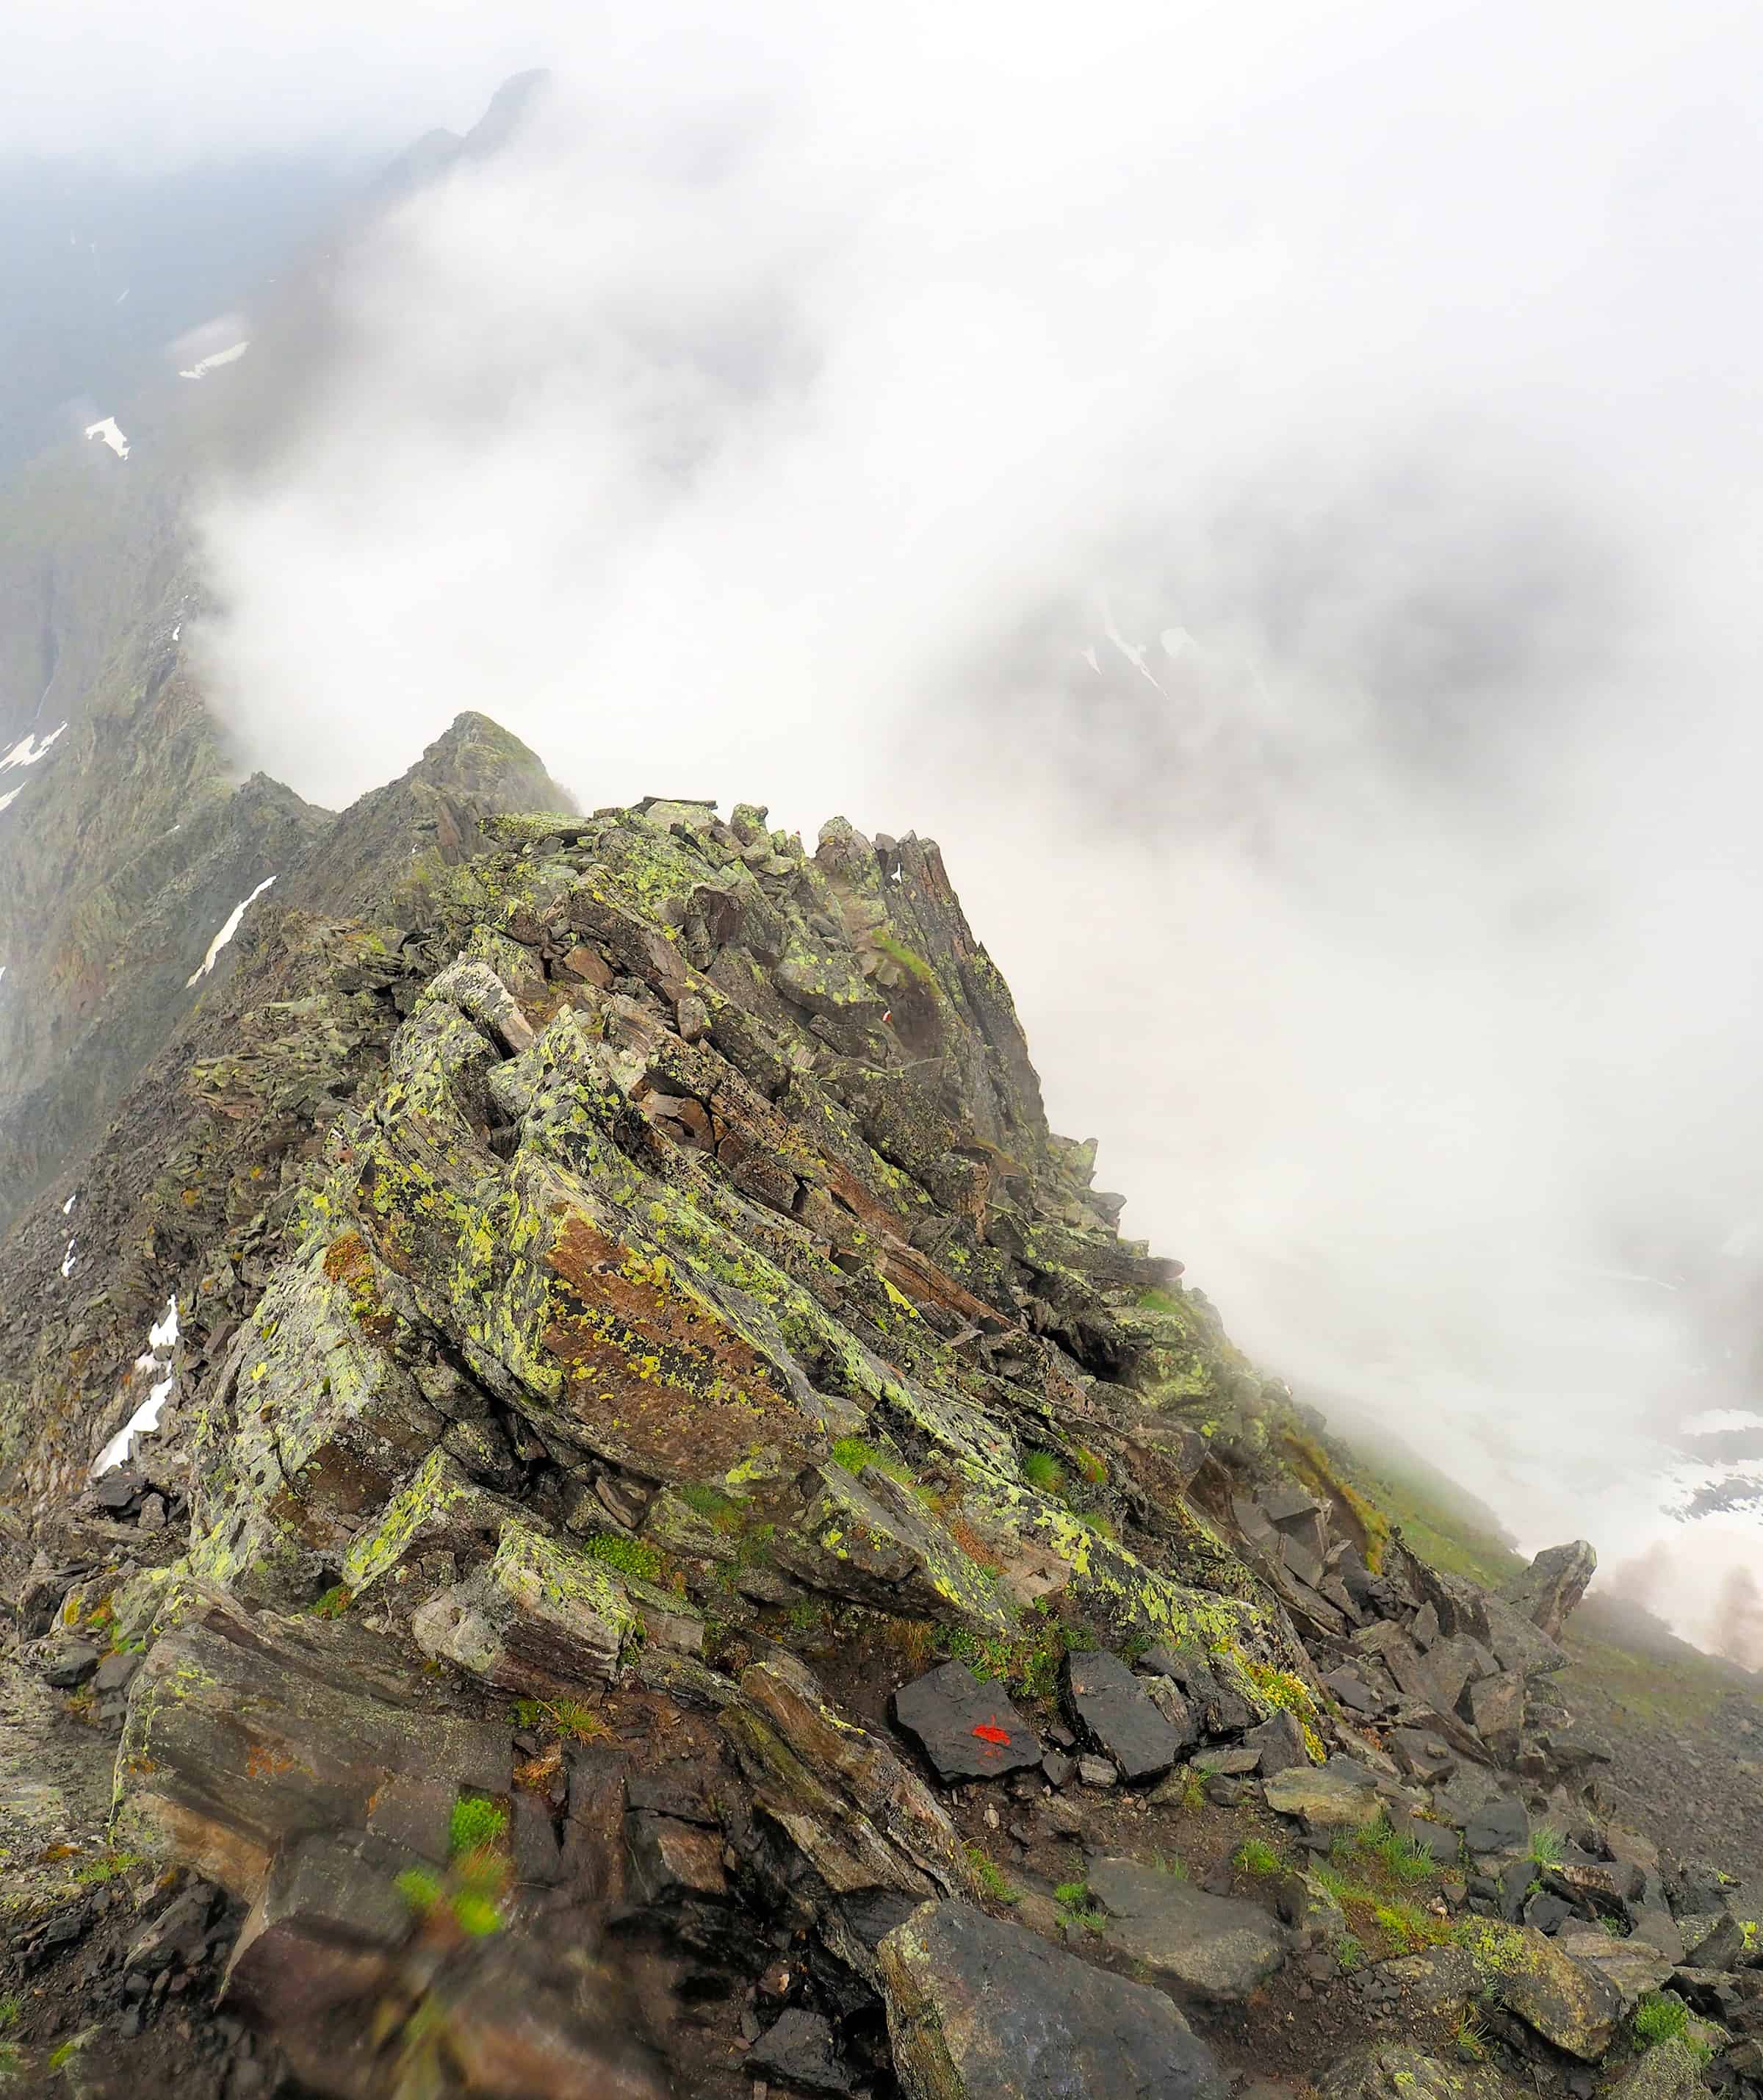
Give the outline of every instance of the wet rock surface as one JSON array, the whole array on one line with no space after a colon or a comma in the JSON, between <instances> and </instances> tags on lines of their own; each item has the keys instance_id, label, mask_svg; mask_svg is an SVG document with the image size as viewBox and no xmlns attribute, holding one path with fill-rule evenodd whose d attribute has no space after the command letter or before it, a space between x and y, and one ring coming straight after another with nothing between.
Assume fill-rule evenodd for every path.
<instances>
[{"instance_id":1,"label":"wet rock surface","mask_svg":"<svg viewBox=\"0 0 1763 2100\"><path fill-rule=\"evenodd\" d=\"M1077 2092L1127 2092L1152 2100L1225 2100L1228 2085L1206 2046L1188 2031L1166 1996L1082 1964L1023 1930L962 1904L941 1904L919 1910L882 1943L880 1964L891 2041L904 2090L918 2100L1056 2100Z\"/></svg>"},{"instance_id":2,"label":"wet rock surface","mask_svg":"<svg viewBox=\"0 0 1763 2100\"><path fill-rule=\"evenodd\" d=\"M1622 1749L1562 1691L1587 1551L1556 1548L1501 1592L1427 1563L1390 1526L1309 1411L1245 1364L1179 1264L1122 1236L1088 1149L1050 1132L1010 997L967 924L935 846L827 825L812 853L753 809L662 800L586 818L479 807L425 776L352 820L358 901L403 856L412 806L447 844L399 895L397 924L322 917L312 888L275 942L245 949L173 1083L156 1071L87 1184L119 1251L62 1334L42 1339L0 1435L0 1552L18 1639L0 1674L10 1965L27 2080L73 2044L76 2092L440 2100L516 2093L986 2095L1333 2093L1492 2100L1516 2086L1592 2100L1591 2076L1678 2080L1677 2058L1637 2051L1636 2016L1663 1990L1700 2023L1693 2072L1720 2091L1763 2092L1752 1892L1663 1848ZM124 1467L88 1481L92 1455L168 1374L178 1396Z\"/></svg>"},{"instance_id":3,"label":"wet rock surface","mask_svg":"<svg viewBox=\"0 0 1763 2100\"><path fill-rule=\"evenodd\" d=\"M999 1777L1040 1762L1044 1752L1034 1731L995 1686L984 1685L965 1665L954 1661L896 1692L892 1705L896 1724L917 1744L940 1778L946 1781Z\"/></svg>"},{"instance_id":4,"label":"wet rock surface","mask_svg":"<svg viewBox=\"0 0 1763 2100\"><path fill-rule=\"evenodd\" d=\"M1108 1915L1101 1935L1107 1944L1149 1972L1152 1979L1183 1991L1221 2000L1245 1998L1280 1969L1286 1953L1285 1934L1266 1909L1253 1902L1209 1895L1169 1871L1129 1860L1104 1857L1090 1861L1086 1875L1091 1894Z\"/></svg>"}]
</instances>

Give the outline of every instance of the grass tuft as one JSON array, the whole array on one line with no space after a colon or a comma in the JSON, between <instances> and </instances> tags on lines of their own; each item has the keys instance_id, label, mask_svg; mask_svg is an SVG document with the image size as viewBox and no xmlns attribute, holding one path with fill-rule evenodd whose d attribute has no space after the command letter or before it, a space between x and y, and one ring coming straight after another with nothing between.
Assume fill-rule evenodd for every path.
<instances>
[{"instance_id":1,"label":"grass tuft","mask_svg":"<svg viewBox=\"0 0 1763 2100\"><path fill-rule=\"evenodd\" d=\"M612 1532L599 1532L581 1541L581 1550L590 1557L619 1573L659 1586L665 1584L668 1570L662 1555L653 1545Z\"/></svg>"},{"instance_id":2,"label":"grass tuft","mask_svg":"<svg viewBox=\"0 0 1763 2100\"><path fill-rule=\"evenodd\" d=\"M1242 1843L1234 1855L1232 1864L1237 1873L1260 1876L1276 1874L1282 1870L1282 1863L1276 1850L1264 1840L1251 1838Z\"/></svg>"},{"instance_id":3,"label":"grass tuft","mask_svg":"<svg viewBox=\"0 0 1763 2100\"><path fill-rule=\"evenodd\" d=\"M1685 2035L1689 2022L1689 2008L1684 2001L1671 1992L1655 1992L1642 1997L1633 2017L1633 2032L1643 2049Z\"/></svg>"},{"instance_id":4,"label":"grass tuft","mask_svg":"<svg viewBox=\"0 0 1763 2100\"><path fill-rule=\"evenodd\" d=\"M473 1937L487 1937L502 1929L499 1908L489 1896L473 1889L462 1889L453 1896L451 1905L452 1917L461 1930Z\"/></svg>"},{"instance_id":5,"label":"grass tuft","mask_svg":"<svg viewBox=\"0 0 1763 2100\"><path fill-rule=\"evenodd\" d=\"M468 1797L457 1801L451 1815L449 1827L449 1854L453 1857L481 1851L498 1844L508 1829L507 1811L493 1801L480 1797Z\"/></svg>"},{"instance_id":6,"label":"grass tuft","mask_svg":"<svg viewBox=\"0 0 1763 2100\"><path fill-rule=\"evenodd\" d=\"M1020 1893L1007 1878L994 1860L978 1846L970 1844L964 1848L974 1883L986 1897L1003 1905L1012 1906L1020 1901Z\"/></svg>"},{"instance_id":7,"label":"grass tuft","mask_svg":"<svg viewBox=\"0 0 1763 2100\"><path fill-rule=\"evenodd\" d=\"M1086 1882L1077 1881L1060 1884L1055 1889L1055 1898L1063 1921L1098 1936L1105 1930L1106 1915L1093 1899Z\"/></svg>"},{"instance_id":8,"label":"grass tuft","mask_svg":"<svg viewBox=\"0 0 1763 2100\"><path fill-rule=\"evenodd\" d=\"M1058 1495L1065 1486L1065 1477L1062 1469L1052 1454L1044 1450L1034 1449L1025 1453L1021 1462L1021 1474L1025 1483L1038 1492L1049 1495Z\"/></svg>"},{"instance_id":9,"label":"grass tuft","mask_svg":"<svg viewBox=\"0 0 1763 2100\"><path fill-rule=\"evenodd\" d=\"M522 1697L514 1703L513 1716L516 1727L527 1731L548 1731L567 1739L584 1743L610 1739L612 1732L604 1720L585 1702L570 1698L548 1700Z\"/></svg>"},{"instance_id":10,"label":"grass tuft","mask_svg":"<svg viewBox=\"0 0 1763 2100\"><path fill-rule=\"evenodd\" d=\"M401 1873L395 1877L394 1885L417 1915L425 1917L433 1911L441 1900L442 1890L439 1878L426 1870L412 1868Z\"/></svg>"}]
</instances>

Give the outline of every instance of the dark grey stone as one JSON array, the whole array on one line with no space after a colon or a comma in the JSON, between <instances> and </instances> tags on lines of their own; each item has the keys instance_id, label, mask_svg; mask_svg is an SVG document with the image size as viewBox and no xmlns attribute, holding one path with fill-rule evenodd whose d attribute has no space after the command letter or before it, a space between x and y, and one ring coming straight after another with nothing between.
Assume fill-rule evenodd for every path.
<instances>
[{"instance_id":1,"label":"dark grey stone","mask_svg":"<svg viewBox=\"0 0 1763 2100\"><path fill-rule=\"evenodd\" d=\"M46 1683L56 1689L75 1689L96 1670L100 1656L95 1646L81 1640L60 1641L44 1653L37 1665L38 1674Z\"/></svg>"},{"instance_id":2,"label":"dark grey stone","mask_svg":"<svg viewBox=\"0 0 1763 2100\"><path fill-rule=\"evenodd\" d=\"M963 1663L953 1660L895 1692L893 1704L895 1723L917 1743L939 1778L947 1783L1000 1776L1040 1763L1043 1750L1036 1734L995 1684L981 1682Z\"/></svg>"},{"instance_id":3,"label":"dark grey stone","mask_svg":"<svg viewBox=\"0 0 1763 2100\"><path fill-rule=\"evenodd\" d=\"M1132 2095L1132 2100L1225 2100L1230 2086L1206 2045L1190 2032L1164 1993L1101 1970L1047 1943L1024 1927L993 1919L972 1905L951 1900L923 1906L883 1943L877 1954L893 2054L907 2090L959 2093L964 2100L1076 2100L1076 2096Z\"/></svg>"},{"instance_id":4,"label":"dark grey stone","mask_svg":"<svg viewBox=\"0 0 1763 2100\"><path fill-rule=\"evenodd\" d=\"M138 1652L122 1652L105 1656L99 1662L93 1676L93 1688L97 1694L102 1696L125 1690L141 1665L141 1656Z\"/></svg>"},{"instance_id":5,"label":"dark grey stone","mask_svg":"<svg viewBox=\"0 0 1763 2100\"><path fill-rule=\"evenodd\" d=\"M1383 1696L1371 1689L1360 1676L1343 1667L1323 1678L1322 1683L1342 1704L1355 1713L1364 1714L1375 1714L1386 1703Z\"/></svg>"},{"instance_id":6,"label":"dark grey stone","mask_svg":"<svg viewBox=\"0 0 1763 2100\"><path fill-rule=\"evenodd\" d=\"M1523 1801L1514 1796L1501 1795L1477 1809L1467 1821L1463 1833L1469 1851L1478 1855L1521 1849L1529 1842L1529 1821Z\"/></svg>"},{"instance_id":7,"label":"dark grey stone","mask_svg":"<svg viewBox=\"0 0 1763 2100\"><path fill-rule=\"evenodd\" d=\"M1082 1730L1109 1756L1128 1782L1158 1778L1171 1768L1182 1746L1180 1737L1120 1657L1105 1649L1069 1654L1062 1667L1063 1689L1068 1710Z\"/></svg>"},{"instance_id":8,"label":"dark grey stone","mask_svg":"<svg viewBox=\"0 0 1763 2100\"><path fill-rule=\"evenodd\" d=\"M798 2006L787 2009L747 2054L744 2067L751 2077L778 2080L805 2092L843 2095L853 2091L852 2076L836 2055L831 2024L823 2016Z\"/></svg>"}]
</instances>

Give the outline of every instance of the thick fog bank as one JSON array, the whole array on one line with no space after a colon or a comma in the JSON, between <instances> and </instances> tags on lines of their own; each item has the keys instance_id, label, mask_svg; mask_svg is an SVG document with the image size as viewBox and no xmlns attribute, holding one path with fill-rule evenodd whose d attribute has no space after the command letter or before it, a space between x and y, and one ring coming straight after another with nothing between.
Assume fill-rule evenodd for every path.
<instances>
[{"instance_id":1,"label":"thick fog bank","mask_svg":"<svg viewBox=\"0 0 1763 2100\"><path fill-rule=\"evenodd\" d=\"M533 22L558 89L515 148L407 203L357 254L338 291L344 351L279 457L214 493L204 522L218 616L203 638L207 668L257 760L330 804L393 772L459 708L486 708L532 741L589 805L661 790L769 801L776 821L930 831L1021 1002L1056 1121L1102 1140L1103 1179L1129 1193L1128 1226L1183 1256L1245 1343L1303 1392L1353 1394L1484 1494L1529 1546L1584 1532L1689 1632L1708 1639L1762 1538L1743 1441L1716 1454L1683 1425L1751 1396L1763 1176L1755 584L1759 438L1752 370L1761 24L1710 5L1554 16L1516 5L1050 10L909 7L868 17L765 5L730 18L673 1L643 20Z\"/></svg>"}]
</instances>

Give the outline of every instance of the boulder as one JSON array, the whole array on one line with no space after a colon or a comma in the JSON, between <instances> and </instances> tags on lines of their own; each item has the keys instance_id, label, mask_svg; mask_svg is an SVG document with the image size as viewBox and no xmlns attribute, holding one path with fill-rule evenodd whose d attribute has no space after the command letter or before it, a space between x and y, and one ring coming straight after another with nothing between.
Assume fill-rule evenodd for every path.
<instances>
[{"instance_id":1,"label":"boulder","mask_svg":"<svg viewBox=\"0 0 1763 2100\"><path fill-rule=\"evenodd\" d=\"M1526 1688L1523 1676L1517 1671L1502 1671L1469 1684L1461 1707L1476 1732L1492 1745L1508 1746L1515 1743L1523 1719Z\"/></svg>"},{"instance_id":2,"label":"boulder","mask_svg":"<svg viewBox=\"0 0 1763 2100\"><path fill-rule=\"evenodd\" d=\"M1244 1739L1244 1748L1253 1749L1258 1755L1259 1770L1263 1777L1311 1764L1301 1724L1289 1710L1280 1707L1266 1721L1247 1732Z\"/></svg>"},{"instance_id":3,"label":"boulder","mask_svg":"<svg viewBox=\"0 0 1763 2100\"><path fill-rule=\"evenodd\" d=\"M128 1714L117 1759L117 1842L193 1867L248 1903L258 1895L278 1848L312 1833L365 1827L376 1806L410 1788L431 1794L442 1826L460 1788L505 1794L510 1785L510 1740L506 1726L466 1719L448 1710L445 1688L399 1666L382 1643L350 1621L249 1614L229 1599L197 1596L186 1619L156 1639L130 1687Z\"/></svg>"},{"instance_id":4,"label":"boulder","mask_svg":"<svg viewBox=\"0 0 1763 2100\"><path fill-rule=\"evenodd\" d=\"M1631 2010L1642 1996L1661 1988L1668 1979L1676 1964L1640 1938L1617 1938L1595 1926L1576 1923L1563 1926L1555 1936L1558 1947L1573 1959L1604 1975L1617 1990L1625 2011Z\"/></svg>"},{"instance_id":5,"label":"boulder","mask_svg":"<svg viewBox=\"0 0 1763 2100\"><path fill-rule=\"evenodd\" d=\"M227 1991L272 2025L297 2027L322 2004L358 1995L364 1977L389 1972L390 1954L410 1935L413 1914L396 1886L397 1873L413 1864L412 1855L383 1839L315 1833L279 1853L235 1943L227 1970Z\"/></svg>"},{"instance_id":6,"label":"boulder","mask_svg":"<svg viewBox=\"0 0 1763 2100\"><path fill-rule=\"evenodd\" d=\"M1236 1734L1253 1725L1258 1717L1247 1701L1234 1689L1223 1683L1200 1652L1160 1644L1152 1648L1141 1657L1141 1667L1148 1673L1165 1678L1179 1687L1201 1727L1214 1736Z\"/></svg>"},{"instance_id":7,"label":"boulder","mask_svg":"<svg viewBox=\"0 0 1763 2100\"><path fill-rule=\"evenodd\" d=\"M545 1535L522 1520L505 1521L494 1559L465 1582L443 1591L416 1612L411 1632L425 1652L507 1690L540 1697L576 1695L584 1683L608 1683L616 1675L624 1642L639 1621L624 1588L602 1564Z\"/></svg>"},{"instance_id":8,"label":"boulder","mask_svg":"<svg viewBox=\"0 0 1763 2100\"><path fill-rule=\"evenodd\" d=\"M998 1777L1040 1762L1043 1750L1034 1732L995 1684L981 1683L964 1663L953 1660L896 1691L893 1702L894 1721L917 1744L940 1779L946 1782Z\"/></svg>"},{"instance_id":9,"label":"boulder","mask_svg":"<svg viewBox=\"0 0 1763 2100\"><path fill-rule=\"evenodd\" d=\"M38 1674L46 1685L56 1689L73 1690L85 1682L98 1668L100 1658L99 1649L90 1642L77 1639L62 1639L50 1644L41 1655L37 1665Z\"/></svg>"},{"instance_id":10,"label":"boulder","mask_svg":"<svg viewBox=\"0 0 1763 2100\"><path fill-rule=\"evenodd\" d=\"M1567 1660L1566 1652L1523 1613L1467 1579L1435 1568L1410 1555L1405 1560L1426 1601L1434 1607L1443 1636L1468 1635L1491 1652L1501 1670L1516 1670L1527 1680L1562 1669Z\"/></svg>"},{"instance_id":11,"label":"boulder","mask_svg":"<svg viewBox=\"0 0 1763 2100\"><path fill-rule=\"evenodd\" d=\"M1336 1757L1323 1767L1294 1767L1267 1778L1264 1788L1267 1806L1276 1813L1298 1817L1307 1833L1354 1833L1373 1827L1383 1814L1383 1802L1373 1776L1344 1758Z\"/></svg>"},{"instance_id":12,"label":"boulder","mask_svg":"<svg viewBox=\"0 0 1763 2100\"><path fill-rule=\"evenodd\" d=\"M1363 2045L1338 2061L1317 2081L1323 2100L1509 2100L1520 2090L1491 2065L1443 2060L1409 2045L1378 2041Z\"/></svg>"},{"instance_id":13,"label":"boulder","mask_svg":"<svg viewBox=\"0 0 1763 2100\"><path fill-rule=\"evenodd\" d=\"M1583 1540L1543 1550L1535 1556L1529 1568L1506 1593L1505 1601L1551 1640L1559 1640L1566 1619L1581 1599L1597 1568L1597 1554L1589 1543Z\"/></svg>"},{"instance_id":14,"label":"boulder","mask_svg":"<svg viewBox=\"0 0 1763 2100\"><path fill-rule=\"evenodd\" d=\"M1129 1783L1157 1778L1171 1768L1183 1745L1179 1735L1121 1657L1104 1649L1068 1654L1060 1670L1064 1702L1075 1723L1100 1746Z\"/></svg>"},{"instance_id":15,"label":"boulder","mask_svg":"<svg viewBox=\"0 0 1763 2100\"><path fill-rule=\"evenodd\" d=\"M1488 1855L1521 1850L1529 1842L1529 1819L1523 1801L1515 1795L1501 1794L1472 1811L1463 1824L1464 1844L1472 1855Z\"/></svg>"},{"instance_id":16,"label":"boulder","mask_svg":"<svg viewBox=\"0 0 1763 2100\"><path fill-rule=\"evenodd\" d=\"M1705 2091L1696 2058L1685 2040L1677 2036L1645 2049L1619 2088L1624 2100L1697 2100Z\"/></svg>"},{"instance_id":17,"label":"boulder","mask_svg":"<svg viewBox=\"0 0 1763 2100\"><path fill-rule=\"evenodd\" d=\"M1519 1927L1502 1951L1494 1984L1500 2003L1550 2044L1584 2061L1595 2063L1609 2045L1623 2006L1618 1989L1602 1972L1573 1958L1544 1935L1529 1927Z\"/></svg>"},{"instance_id":18,"label":"boulder","mask_svg":"<svg viewBox=\"0 0 1763 2100\"><path fill-rule=\"evenodd\" d=\"M835 2053L831 2026L824 2016L800 2007L787 2008L747 2054L743 2066L750 2076L778 2080L791 2091L844 2096L853 2091L852 2076Z\"/></svg>"},{"instance_id":19,"label":"boulder","mask_svg":"<svg viewBox=\"0 0 1763 2100\"><path fill-rule=\"evenodd\" d=\"M1193 2036L1164 1994L1094 1967L1016 1925L998 1921L964 1902L923 1904L882 1940L876 1955L897 2074L910 2100L1073 2100L1073 2095L1131 2094L1134 2100L1227 2100L1230 2086L1206 2045Z\"/></svg>"},{"instance_id":20,"label":"boulder","mask_svg":"<svg viewBox=\"0 0 1763 2100\"><path fill-rule=\"evenodd\" d=\"M1286 1936L1273 1917L1258 1904L1211 1895L1167 1871L1121 1857L1091 1860L1086 1874L1091 1895L1108 1916L1103 1935L1105 1943L1135 1963L1142 1962L1157 1980L1214 2001L1243 2000L1280 1968L1286 1955Z\"/></svg>"},{"instance_id":21,"label":"boulder","mask_svg":"<svg viewBox=\"0 0 1763 2100\"><path fill-rule=\"evenodd\" d=\"M1705 1970L1721 1970L1734 1967L1746 1948L1746 1937L1743 1924L1729 1912L1721 1911L1711 1915L1681 1917L1685 1965Z\"/></svg>"},{"instance_id":22,"label":"boulder","mask_svg":"<svg viewBox=\"0 0 1763 2100\"><path fill-rule=\"evenodd\" d=\"M1433 1704L1442 1714L1452 1714L1471 1679L1480 1673L1478 1643L1467 1635L1460 1635L1436 1641L1426 1654L1420 1668L1420 1677Z\"/></svg>"}]
</instances>

